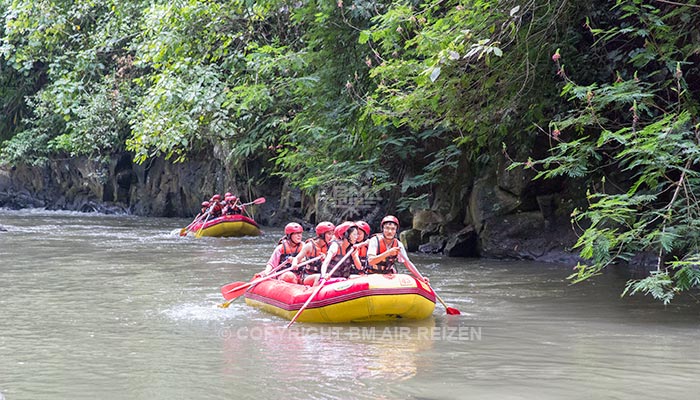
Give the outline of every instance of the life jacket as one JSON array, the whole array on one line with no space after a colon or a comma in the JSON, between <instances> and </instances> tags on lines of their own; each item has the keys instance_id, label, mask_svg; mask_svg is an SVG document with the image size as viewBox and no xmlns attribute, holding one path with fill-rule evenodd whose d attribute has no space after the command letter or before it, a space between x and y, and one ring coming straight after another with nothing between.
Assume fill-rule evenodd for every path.
<instances>
[{"instance_id":1,"label":"life jacket","mask_svg":"<svg viewBox=\"0 0 700 400\"><path fill-rule=\"evenodd\" d=\"M367 264L365 271L368 274L385 274L396 273L394 266L398 256L389 256L385 258L385 259L373 266L368 263ZM394 237L390 242L388 246L382 235L378 235L373 238L377 240L377 255L382 254L390 248L397 247L398 245L398 240Z\"/></svg>"},{"instance_id":2,"label":"life jacket","mask_svg":"<svg viewBox=\"0 0 700 400\"><path fill-rule=\"evenodd\" d=\"M280 243L282 246L282 250L280 254L280 264L284 262L288 259L297 255L301 249L302 243L296 244L285 238L280 241Z\"/></svg>"},{"instance_id":3,"label":"life jacket","mask_svg":"<svg viewBox=\"0 0 700 400\"><path fill-rule=\"evenodd\" d=\"M238 200L234 201L228 201L224 207L224 213L225 215L229 215L242 214L242 208L239 204Z\"/></svg>"},{"instance_id":4,"label":"life jacket","mask_svg":"<svg viewBox=\"0 0 700 400\"><path fill-rule=\"evenodd\" d=\"M311 259L327 253L328 249L328 243L321 238L311 238L306 241L306 243L311 243L313 247L311 253L306 255L306 259ZM307 264L303 272L308 275L322 272L321 271L321 267L323 262L323 258L313 262L314 263Z\"/></svg>"},{"instance_id":5,"label":"life jacket","mask_svg":"<svg viewBox=\"0 0 700 400\"><path fill-rule=\"evenodd\" d=\"M353 270L354 264L352 257L351 256L346 258L343 262L335 271L330 277L343 277L345 278L349 277ZM334 268L347 253L352 249L352 245L348 245L348 247L344 249L342 240L334 240L333 242L337 243L339 248L339 252L334 255L329 264L330 269Z\"/></svg>"},{"instance_id":6,"label":"life jacket","mask_svg":"<svg viewBox=\"0 0 700 400\"><path fill-rule=\"evenodd\" d=\"M368 260L367 252L368 248L368 246L363 246L356 250L358 254L360 262L363 268L363 269L367 269L368 265L369 265ZM352 272L354 273L358 273L362 271L356 271L356 269L353 264L353 270L357 272Z\"/></svg>"},{"instance_id":7,"label":"life jacket","mask_svg":"<svg viewBox=\"0 0 700 400\"><path fill-rule=\"evenodd\" d=\"M212 206L211 211L211 216L215 218L217 218L221 216L222 214L222 206L217 202L216 204Z\"/></svg>"}]
</instances>

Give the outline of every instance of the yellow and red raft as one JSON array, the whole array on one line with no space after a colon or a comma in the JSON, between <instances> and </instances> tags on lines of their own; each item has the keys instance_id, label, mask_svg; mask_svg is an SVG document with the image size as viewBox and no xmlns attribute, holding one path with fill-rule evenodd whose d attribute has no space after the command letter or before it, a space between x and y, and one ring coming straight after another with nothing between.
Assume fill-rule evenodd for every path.
<instances>
[{"instance_id":1,"label":"yellow and red raft","mask_svg":"<svg viewBox=\"0 0 700 400\"><path fill-rule=\"evenodd\" d=\"M424 319L433 314L436 298L430 286L409 275L401 274L383 275L377 274L361 276L345 280L337 280L324 286L298 318L299 322L334 323L395 320L400 319ZM257 284L245 294L245 301L249 305L282 317L291 320L313 292L313 287L288 283L274 278Z\"/></svg>"},{"instance_id":2,"label":"yellow and red raft","mask_svg":"<svg viewBox=\"0 0 700 400\"><path fill-rule=\"evenodd\" d=\"M240 214L235 214L231 215L227 215L196 223L189 228L189 233L195 234L196 237L206 236L217 237L231 237L254 236L259 236L261 232L258 224L250 217Z\"/></svg>"}]
</instances>

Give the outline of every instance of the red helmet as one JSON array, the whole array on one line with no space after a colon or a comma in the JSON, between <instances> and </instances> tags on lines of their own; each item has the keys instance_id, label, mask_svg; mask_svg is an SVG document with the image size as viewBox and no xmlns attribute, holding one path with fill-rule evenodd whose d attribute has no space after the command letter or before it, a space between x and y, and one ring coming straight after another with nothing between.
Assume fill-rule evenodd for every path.
<instances>
[{"instance_id":1,"label":"red helmet","mask_svg":"<svg viewBox=\"0 0 700 400\"><path fill-rule=\"evenodd\" d=\"M348 230L352 227L357 227L354 223L349 221L345 221L336 227L334 231L335 236L339 239L343 239L345 236Z\"/></svg>"},{"instance_id":2,"label":"red helmet","mask_svg":"<svg viewBox=\"0 0 700 400\"><path fill-rule=\"evenodd\" d=\"M201 203L201 207L208 207L210 206L210 202L209 201L205 201Z\"/></svg>"},{"instance_id":3,"label":"red helmet","mask_svg":"<svg viewBox=\"0 0 700 400\"><path fill-rule=\"evenodd\" d=\"M396 224L397 228L400 226L399 221L396 217L391 215L386 215L382 220L380 224L380 227L383 229L384 224L387 223L392 223Z\"/></svg>"},{"instance_id":4,"label":"red helmet","mask_svg":"<svg viewBox=\"0 0 700 400\"><path fill-rule=\"evenodd\" d=\"M365 232L366 236L369 236L371 232L371 229L368 223L364 221L356 221L355 223L358 227L360 229Z\"/></svg>"},{"instance_id":5,"label":"red helmet","mask_svg":"<svg viewBox=\"0 0 700 400\"><path fill-rule=\"evenodd\" d=\"M300 224L292 222L293 223L288 223L285 227L284 234L289 235L295 233L303 233L303 228Z\"/></svg>"},{"instance_id":6,"label":"red helmet","mask_svg":"<svg viewBox=\"0 0 700 400\"><path fill-rule=\"evenodd\" d=\"M211 201L219 201L221 199L221 195L217 194L216 194L212 196Z\"/></svg>"},{"instance_id":7,"label":"red helmet","mask_svg":"<svg viewBox=\"0 0 700 400\"><path fill-rule=\"evenodd\" d=\"M328 232L332 232L335 228L334 224L328 221L323 221L318 224L315 229L317 236L321 237L323 235Z\"/></svg>"},{"instance_id":8,"label":"red helmet","mask_svg":"<svg viewBox=\"0 0 700 400\"><path fill-rule=\"evenodd\" d=\"M228 192L226 192L224 196L224 198L227 198L232 196L232 193Z\"/></svg>"},{"instance_id":9,"label":"red helmet","mask_svg":"<svg viewBox=\"0 0 700 400\"><path fill-rule=\"evenodd\" d=\"M234 198L231 196L225 196L224 200L228 202L228 201L232 201Z\"/></svg>"}]
</instances>

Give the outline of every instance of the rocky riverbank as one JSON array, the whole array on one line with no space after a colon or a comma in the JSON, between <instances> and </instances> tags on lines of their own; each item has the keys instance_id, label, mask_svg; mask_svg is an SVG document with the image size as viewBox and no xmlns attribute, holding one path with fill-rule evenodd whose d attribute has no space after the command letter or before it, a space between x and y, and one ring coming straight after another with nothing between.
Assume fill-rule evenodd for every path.
<instances>
[{"instance_id":1,"label":"rocky riverbank","mask_svg":"<svg viewBox=\"0 0 700 400\"><path fill-rule=\"evenodd\" d=\"M257 209L256 218L263 225L282 225L292 219L311 229L316 221L333 218L337 213L321 195L310 199L288 185L270 179L264 184L253 187L244 183L252 180L228 169L215 159L194 160L184 163L174 164L157 158L142 164L134 164L126 152L101 163L79 158L52 160L41 166L16 165L0 167L0 206L13 209L36 207L52 210L68 210L105 213L125 213L146 216L171 217L191 217L199 211L199 203L213 193L231 191L247 199L265 196L268 201ZM546 262L575 263L579 258L570 250L576 240L576 234L571 226L568 215L582 196L580 187L562 182L547 182L533 181L526 171L508 170L504 159L499 164L478 174L464 173L461 186L437 189L432 208L397 214L402 223L401 238L409 250L455 257L479 257L536 260ZM357 217L367 220L375 230L382 215L393 212L385 200Z\"/></svg>"}]
</instances>

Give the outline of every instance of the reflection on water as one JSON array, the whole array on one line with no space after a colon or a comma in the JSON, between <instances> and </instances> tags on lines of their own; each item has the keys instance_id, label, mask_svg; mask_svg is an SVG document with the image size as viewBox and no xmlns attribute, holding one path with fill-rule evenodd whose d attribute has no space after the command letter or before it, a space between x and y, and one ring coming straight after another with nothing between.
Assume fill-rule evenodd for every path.
<instances>
[{"instance_id":1,"label":"reflection on water","mask_svg":"<svg viewBox=\"0 0 700 400\"><path fill-rule=\"evenodd\" d=\"M256 399L301 398L324 399L474 399L679 397L688 398L700 388L695 372L700 371L700 307L693 297L684 296L667 308L644 297L618 298L629 273L615 268L590 283L570 287L565 280L570 267L542 264L413 256L418 268L426 274L448 305L462 310L462 316L447 316L440 304L429 320L385 323L324 325L298 323L285 330L286 321L245 305L241 300L221 310L220 286L233 281L246 280L262 268L281 233L271 228L268 236L252 238L179 238L179 228L190 221L35 211L0 211L0 249L0 389L8 400L23 399Z\"/></svg>"}]
</instances>

